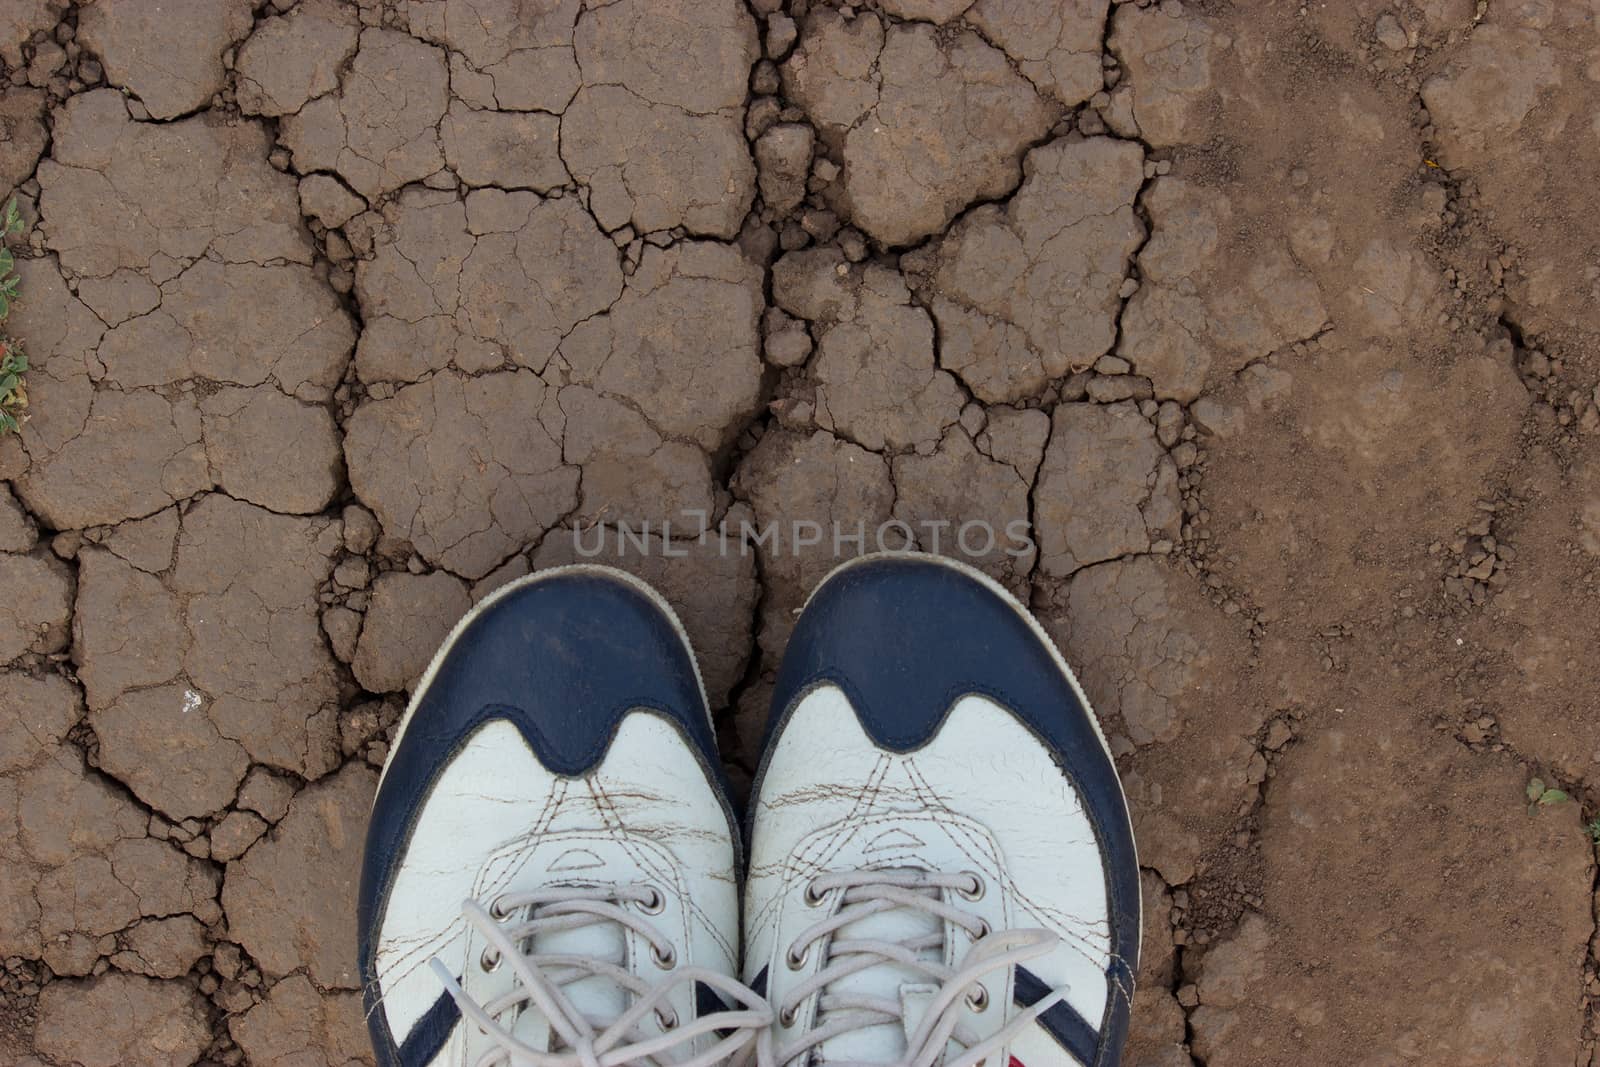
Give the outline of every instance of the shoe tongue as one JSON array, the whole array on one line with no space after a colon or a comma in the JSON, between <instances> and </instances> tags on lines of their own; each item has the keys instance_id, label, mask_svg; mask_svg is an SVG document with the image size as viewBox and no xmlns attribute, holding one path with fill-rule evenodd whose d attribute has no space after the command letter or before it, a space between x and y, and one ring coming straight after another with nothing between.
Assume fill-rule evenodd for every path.
<instances>
[{"instance_id":1,"label":"shoe tongue","mask_svg":"<svg viewBox=\"0 0 1600 1067\"><path fill-rule=\"evenodd\" d=\"M885 961L831 983L825 992L834 996L856 994L897 1004L916 1017L859 1028L830 1039L818 1046L822 1061L899 1062L906 1057L909 1033L915 1029L938 986L930 986L928 976L897 962ZM942 933L943 920L920 910L901 908L873 915L845 926L833 936L835 940L903 942ZM942 941L918 952L918 958L939 962L943 956Z\"/></svg>"},{"instance_id":2,"label":"shoe tongue","mask_svg":"<svg viewBox=\"0 0 1600 1067\"><path fill-rule=\"evenodd\" d=\"M541 934L533 939L533 954L541 956L562 955L598 960L620 965L624 963L626 950L624 930L614 922L602 921L577 929ZM595 1029L599 1029L625 1012L629 1002L629 994L609 977L592 975L579 978L559 987L580 1015L598 1021ZM561 1040L536 1005L529 1001L511 1029L518 1038L533 1047L554 1051Z\"/></svg>"}]
</instances>

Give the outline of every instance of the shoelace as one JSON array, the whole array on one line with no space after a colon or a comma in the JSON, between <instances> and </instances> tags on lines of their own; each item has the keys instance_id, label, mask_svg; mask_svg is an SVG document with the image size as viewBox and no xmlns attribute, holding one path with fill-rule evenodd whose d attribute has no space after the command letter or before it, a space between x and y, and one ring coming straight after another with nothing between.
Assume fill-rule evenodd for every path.
<instances>
[{"instance_id":1,"label":"shoelace","mask_svg":"<svg viewBox=\"0 0 1600 1067\"><path fill-rule=\"evenodd\" d=\"M645 885L606 887L555 887L501 895L487 909L475 900L463 901L463 915L489 942L478 964L490 970L503 964L512 967L516 981L508 992L481 1005L471 998L438 958L429 962L468 1022L490 1038L493 1046L476 1060L476 1067L616 1067L627 1063L662 1067L710 1067L721 1062L770 1064L772 1012L766 1000L738 981L701 966L676 967L673 945L647 917L661 906L660 891ZM653 983L637 976L613 960L570 954L541 954L530 951L535 936L575 930L601 923L617 923L647 941L656 965L671 972ZM589 1018L576 1008L563 988L582 978L602 976L632 994L632 1004L613 1020ZM701 982L741 1006L680 1024L668 1000L675 990ZM528 1045L510 1027L524 1009L539 1011L562 1047L554 1051ZM720 1031L718 1042L681 1060L674 1057L704 1035ZM641 1025L652 1012L666 1032L652 1035ZM646 914L627 909L626 904L638 904Z\"/></svg>"},{"instance_id":2,"label":"shoelace","mask_svg":"<svg viewBox=\"0 0 1600 1067\"><path fill-rule=\"evenodd\" d=\"M947 890L974 900L983 893L983 880L971 873L947 874L916 870L864 870L823 874L812 881L805 892L813 904L833 890L844 890L837 911L802 931L787 949L788 964L797 970L817 944L828 954L819 971L790 990L779 1006L779 1017L788 1027L808 997L819 995L813 1025L775 1053L777 1065L789 1064L829 1040L873 1025L904 1024L902 1001L852 992L832 991L837 981L884 964L899 965L940 985L908 1039L905 1057L896 1063L851 1063L849 1067L934 1067L945 1055L952 1040L964 1049L959 1055L943 1062L943 1067L973 1067L1005 1046L1032 1021L1068 996L1067 988L1057 988L982 1040L962 1021L963 1003L980 1012L987 1006L987 994L978 982L989 974L1049 953L1059 942L1059 936L1042 929L992 931L985 921L942 897ZM927 957L927 950L943 946L942 931L897 941L833 936L851 924L896 909L912 909L960 927L976 939L959 964L953 967ZM845 1067L845 1063L829 1060L829 1067Z\"/></svg>"}]
</instances>

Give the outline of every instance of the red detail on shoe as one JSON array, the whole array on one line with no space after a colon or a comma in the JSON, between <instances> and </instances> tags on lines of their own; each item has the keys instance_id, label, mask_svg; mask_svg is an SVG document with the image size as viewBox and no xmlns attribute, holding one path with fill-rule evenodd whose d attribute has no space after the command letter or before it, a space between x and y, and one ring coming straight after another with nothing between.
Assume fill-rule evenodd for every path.
<instances>
[{"instance_id":1,"label":"red detail on shoe","mask_svg":"<svg viewBox=\"0 0 1600 1067\"><path fill-rule=\"evenodd\" d=\"M1025 1067L1016 1056L1012 1055L1009 1059L1008 1067Z\"/></svg>"}]
</instances>

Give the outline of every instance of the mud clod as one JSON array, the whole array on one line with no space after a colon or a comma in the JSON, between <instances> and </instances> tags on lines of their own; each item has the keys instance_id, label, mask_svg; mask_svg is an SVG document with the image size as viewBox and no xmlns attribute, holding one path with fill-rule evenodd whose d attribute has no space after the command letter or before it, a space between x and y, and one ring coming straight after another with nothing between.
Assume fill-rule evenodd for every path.
<instances>
[{"instance_id":1,"label":"mud clod","mask_svg":"<svg viewBox=\"0 0 1600 1067\"><path fill-rule=\"evenodd\" d=\"M236 98L242 113L275 116L296 114L311 100L337 90L341 66L354 54L359 38L359 22L352 7L334 0L301 0L285 13L260 20L237 54L234 66L237 79Z\"/></svg>"},{"instance_id":2,"label":"mud clod","mask_svg":"<svg viewBox=\"0 0 1600 1067\"><path fill-rule=\"evenodd\" d=\"M423 575L395 572L378 577L351 667L365 690L380 693L408 689L419 679L454 619L461 617L471 605L464 582L442 572Z\"/></svg>"},{"instance_id":3,"label":"mud clod","mask_svg":"<svg viewBox=\"0 0 1600 1067\"><path fill-rule=\"evenodd\" d=\"M349 186L369 200L435 173L445 162L438 129L449 102L447 62L443 51L405 34L382 28L369 28L361 32L359 46L338 92L319 97L282 120L281 141L293 154L295 168L301 173L323 170L336 172Z\"/></svg>"},{"instance_id":4,"label":"mud clod","mask_svg":"<svg viewBox=\"0 0 1600 1067\"><path fill-rule=\"evenodd\" d=\"M77 40L101 58L110 83L135 95L152 118L170 119L204 106L223 88L225 74L221 54L252 29L251 7L248 0L166 0L159 9L135 0L100 0L85 8L79 19Z\"/></svg>"},{"instance_id":5,"label":"mud clod","mask_svg":"<svg viewBox=\"0 0 1600 1067\"><path fill-rule=\"evenodd\" d=\"M966 215L940 240L910 264L940 326L943 361L985 402L1012 402L1037 393L1052 379L1092 366L1115 342L1120 287L1131 257L1146 236L1132 208L1142 181L1142 150L1136 145L1103 137L1071 143L1056 142L1030 152L1024 163L1025 181L1006 207L982 206ZM1072 293L1071 300L1039 300L1038 292Z\"/></svg>"},{"instance_id":6,"label":"mud clod","mask_svg":"<svg viewBox=\"0 0 1600 1067\"><path fill-rule=\"evenodd\" d=\"M1005 194L1018 182L1021 151L1049 130L1053 109L1026 80L1012 71L1005 54L968 29L943 38L925 23L886 23L869 11L848 22L830 8L817 8L807 16L800 44L782 68L785 93L799 103L844 167L843 180L828 190L840 213L884 245L903 245L942 229L966 203Z\"/></svg>"},{"instance_id":7,"label":"mud clod","mask_svg":"<svg viewBox=\"0 0 1600 1067\"><path fill-rule=\"evenodd\" d=\"M913 303L906 282L897 272L872 264L862 268L850 268L836 249L817 249L787 255L774 266L774 297L782 310L812 323L818 345L810 366L817 382L817 424L873 451L930 445L959 417L963 399L953 377L936 367L933 324L925 310Z\"/></svg>"},{"instance_id":8,"label":"mud clod","mask_svg":"<svg viewBox=\"0 0 1600 1067\"><path fill-rule=\"evenodd\" d=\"M353 488L378 516L387 532L414 545L428 560L472 579L488 573L525 541L535 539L576 503L578 471L563 465L557 441L539 420L523 415L555 408L554 398L541 379L527 371L507 371L470 379L450 371L360 408L348 423L345 447ZM431 431L418 438L411 428L426 423ZM397 465L394 458L411 453L416 461ZM442 465L431 461L433 457L451 457Z\"/></svg>"},{"instance_id":9,"label":"mud clod","mask_svg":"<svg viewBox=\"0 0 1600 1067\"><path fill-rule=\"evenodd\" d=\"M355 952L354 912L347 905L354 895L366 822L377 780L374 770L353 764L298 794L272 835L251 848L244 857L228 864L221 900L230 918L230 936L246 949L268 977L282 976L304 967L319 988L333 990L359 989Z\"/></svg>"},{"instance_id":10,"label":"mud clod","mask_svg":"<svg viewBox=\"0 0 1600 1067\"><path fill-rule=\"evenodd\" d=\"M82 1063L85 1067L177 1067L195 1062L210 1042L210 1029L202 999L183 985L130 975L112 973L84 982L65 981L51 984L41 995L35 1041L40 1052L64 1062Z\"/></svg>"},{"instance_id":11,"label":"mud clod","mask_svg":"<svg viewBox=\"0 0 1600 1067\"><path fill-rule=\"evenodd\" d=\"M1052 575L1064 577L1089 564L1149 551L1152 541L1175 534L1180 515L1176 468L1157 443L1154 429L1132 404L1063 404L1056 409L1050 443L1044 457L1035 496L1041 567Z\"/></svg>"}]
</instances>

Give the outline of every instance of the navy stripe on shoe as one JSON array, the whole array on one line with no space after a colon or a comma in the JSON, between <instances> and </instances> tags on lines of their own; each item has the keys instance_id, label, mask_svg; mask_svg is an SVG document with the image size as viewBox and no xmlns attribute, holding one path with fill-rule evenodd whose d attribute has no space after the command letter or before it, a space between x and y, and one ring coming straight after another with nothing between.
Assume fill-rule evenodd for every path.
<instances>
[{"instance_id":1,"label":"navy stripe on shoe","mask_svg":"<svg viewBox=\"0 0 1600 1067\"><path fill-rule=\"evenodd\" d=\"M1131 1013L1131 1002L1135 985L1135 978L1130 961L1114 955L1107 970L1108 991L1107 1004L1100 1030L1102 1038L1102 1049L1111 1053L1106 1062L1110 1065L1119 1056L1126 1040Z\"/></svg>"},{"instance_id":2,"label":"navy stripe on shoe","mask_svg":"<svg viewBox=\"0 0 1600 1067\"><path fill-rule=\"evenodd\" d=\"M701 981L695 981L695 1005L697 1018L704 1018L717 1013L729 1010L729 1006L711 986Z\"/></svg>"},{"instance_id":3,"label":"navy stripe on shoe","mask_svg":"<svg viewBox=\"0 0 1600 1067\"><path fill-rule=\"evenodd\" d=\"M1067 1002L1063 1001L1054 1005L1039 1016L1037 1021L1060 1045L1080 1063L1094 1067L1101 1039L1086 1020ZM1050 987L1027 969L1017 965L1014 970L1014 1000L1021 1007L1031 1007L1050 993Z\"/></svg>"},{"instance_id":4,"label":"navy stripe on shoe","mask_svg":"<svg viewBox=\"0 0 1600 1067\"><path fill-rule=\"evenodd\" d=\"M419 1019L398 1048L398 1067L423 1067L431 1061L444 1046L460 1017L459 1006L447 991L442 994Z\"/></svg>"},{"instance_id":5,"label":"navy stripe on shoe","mask_svg":"<svg viewBox=\"0 0 1600 1067\"><path fill-rule=\"evenodd\" d=\"M694 987L696 1019L703 1019L731 1009L728 1003L709 985L702 981L696 981ZM713 1032L718 1039L727 1038L733 1031L729 1029L718 1029Z\"/></svg>"}]
</instances>

